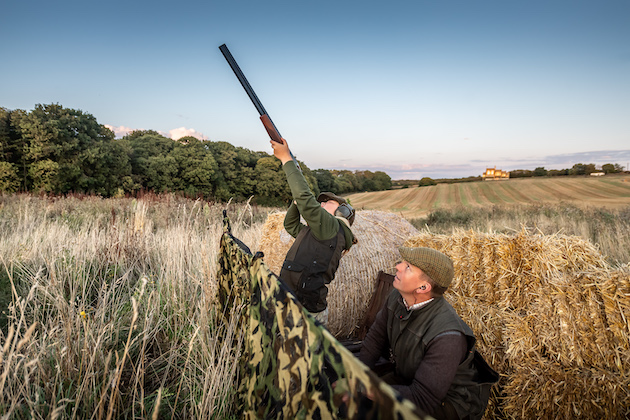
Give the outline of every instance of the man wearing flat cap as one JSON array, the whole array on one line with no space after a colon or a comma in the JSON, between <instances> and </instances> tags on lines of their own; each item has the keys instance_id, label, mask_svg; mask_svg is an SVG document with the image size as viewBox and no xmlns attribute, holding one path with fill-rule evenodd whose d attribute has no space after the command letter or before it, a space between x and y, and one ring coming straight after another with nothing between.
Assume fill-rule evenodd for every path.
<instances>
[{"instance_id":1,"label":"man wearing flat cap","mask_svg":"<svg viewBox=\"0 0 630 420\"><path fill-rule=\"evenodd\" d=\"M402 260L397 266L392 291L365 337L359 359L373 369L380 357L390 358L394 363L394 370L381 377L403 396L413 402L422 410L437 419L481 419L487 406L490 388L498 379L498 375L487 364L475 348L475 337L472 331L443 296L454 276L453 263L449 257L434 249L422 247L411 248L399 247Z\"/></svg>"},{"instance_id":2,"label":"man wearing flat cap","mask_svg":"<svg viewBox=\"0 0 630 420\"><path fill-rule=\"evenodd\" d=\"M356 240L351 230L355 215L355 211L346 200L330 192L321 193L316 199L293 158L285 139L282 143L270 141L276 157L281 160L292 194L293 200L287 211L284 221L285 230L296 239L287 254L279 276L295 294L301 304L319 320L325 326L328 320L327 286L333 279L344 251L349 250ZM301 222L300 217L304 218L306 225Z\"/></svg>"}]
</instances>

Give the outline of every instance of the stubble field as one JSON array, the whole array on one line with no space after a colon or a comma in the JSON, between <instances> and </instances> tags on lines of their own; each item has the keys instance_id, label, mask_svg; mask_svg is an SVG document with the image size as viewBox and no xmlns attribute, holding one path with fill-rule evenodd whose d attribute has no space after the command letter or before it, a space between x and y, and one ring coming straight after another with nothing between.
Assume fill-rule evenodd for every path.
<instances>
[{"instance_id":1,"label":"stubble field","mask_svg":"<svg viewBox=\"0 0 630 420\"><path fill-rule=\"evenodd\" d=\"M355 208L390 211L398 213L409 219L427 216L431 212L438 209L446 209L460 206L469 207L487 207L495 205L550 204L566 203L581 206L589 206L616 209L630 205L630 174L610 175L602 177L565 177L543 178L521 178L502 181L485 181L450 184L439 184L433 186L351 194L348 197Z\"/></svg>"}]
</instances>

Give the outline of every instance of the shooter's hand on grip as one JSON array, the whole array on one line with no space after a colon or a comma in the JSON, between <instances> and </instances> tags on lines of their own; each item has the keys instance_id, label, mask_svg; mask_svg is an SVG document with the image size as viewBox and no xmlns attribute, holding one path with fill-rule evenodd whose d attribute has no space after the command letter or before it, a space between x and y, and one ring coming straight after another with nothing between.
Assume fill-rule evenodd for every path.
<instances>
[{"instance_id":1,"label":"shooter's hand on grip","mask_svg":"<svg viewBox=\"0 0 630 420\"><path fill-rule=\"evenodd\" d=\"M284 138L280 138L280 142L273 140L269 141L274 151L274 156L280 160L284 164L289 161L294 159L290 150L288 144Z\"/></svg>"}]
</instances>

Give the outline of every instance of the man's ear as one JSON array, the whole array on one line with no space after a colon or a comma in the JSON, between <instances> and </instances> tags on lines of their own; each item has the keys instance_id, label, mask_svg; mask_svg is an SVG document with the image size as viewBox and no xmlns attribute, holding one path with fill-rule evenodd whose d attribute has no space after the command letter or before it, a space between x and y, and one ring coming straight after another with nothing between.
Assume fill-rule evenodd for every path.
<instances>
[{"instance_id":1,"label":"man's ear","mask_svg":"<svg viewBox=\"0 0 630 420\"><path fill-rule=\"evenodd\" d=\"M426 282L425 284L415 289L415 292L418 293L427 293L431 291L431 287L432 288L430 283Z\"/></svg>"}]
</instances>

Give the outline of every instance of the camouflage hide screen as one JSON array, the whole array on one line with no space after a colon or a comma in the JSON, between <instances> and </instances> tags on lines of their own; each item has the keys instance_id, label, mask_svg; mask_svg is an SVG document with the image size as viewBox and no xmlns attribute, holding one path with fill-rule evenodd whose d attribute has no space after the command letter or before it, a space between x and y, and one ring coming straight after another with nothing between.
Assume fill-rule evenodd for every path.
<instances>
[{"instance_id":1,"label":"camouflage hide screen","mask_svg":"<svg viewBox=\"0 0 630 420\"><path fill-rule=\"evenodd\" d=\"M305 310L281 281L264 264L260 252L253 256L245 245L231 235L228 217L224 215L224 227L219 258L219 299L226 316L240 316L237 327L245 333L244 350L240 359L238 402L244 418L308 419L315 418L410 419L427 418L410 402L401 398L392 388L383 382L361 363ZM233 308L242 308L234 312Z\"/></svg>"}]
</instances>

